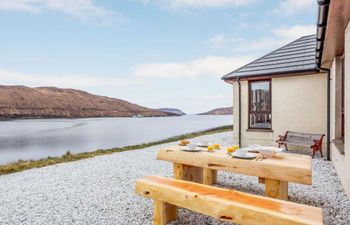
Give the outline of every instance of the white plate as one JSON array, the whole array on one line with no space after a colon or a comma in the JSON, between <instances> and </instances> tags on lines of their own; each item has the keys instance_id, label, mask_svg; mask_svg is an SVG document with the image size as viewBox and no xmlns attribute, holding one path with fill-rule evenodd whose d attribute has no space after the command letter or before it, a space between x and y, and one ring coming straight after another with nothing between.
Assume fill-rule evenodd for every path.
<instances>
[{"instance_id":1,"label":"white plate","mask_svg":"<svg viewBox=\"0 0 350 225\"><path fill-rule=\"evenodd\" d=\"M248 153L248 151L252 149L249 148L239 148L234 152L239 153L244 153L244 154Z\"/></svg>"},{"instance_id":2,"label":"white plate","mask_svg":"<svg viewBox=\"0 0 350 225\"><path fill-rule=\"evenodd\" d=\"M278 152L282 152L286 149L284 148L271 147L267 147L263 146L259 148L258 151L262 150L265 151L271 151Z\"/></svg>"},{"instance_id":3,"label":"white plate","mask_svg":"<svg viewBox=\"0 0 350 225\"><path fill-rule=\"evenodd\" d=\"M203 143L197 143L196 145L199 147L207 147L213 144L209 143L205 144Z\"/></svg>"},{"instance_id":4,"label":"white plate","mask_svg":"<svg viewBox=\"0 0 350 225\"><path fill-rule=\"evenodd\" d=\"M256 158L256 155L252 153L237 152L233 152L235 153L230 154L236 158L247 159L252 159Z\"/></svg>"},{"instance_id":5,"label":"white plate","mask_svg":"<svg viewBox=\"0 0 350 225\"><path fill-rule=\"evenodd\" d=\"M188 149L189 148L185 148L180 150L183 150L181 151L192 152L199 152L203 150L197 148L192 150Z\"/></svg>"}]
</instances>

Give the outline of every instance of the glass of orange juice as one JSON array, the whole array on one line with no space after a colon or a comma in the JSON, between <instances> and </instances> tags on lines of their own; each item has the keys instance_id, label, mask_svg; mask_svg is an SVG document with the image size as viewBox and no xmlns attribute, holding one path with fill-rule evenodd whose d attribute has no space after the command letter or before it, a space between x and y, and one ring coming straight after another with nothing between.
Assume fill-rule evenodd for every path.
<instances>
[{"instance_id":1,"label":"glass of orange juice","mask_svg":"<svg viewBox=\"0 0 350 225\"><path fill-rule=\"evenodd\" d=\"M233 153L235 151L234 147L228 147L227 149L227 153Z\"/></svg>"},{"instance_id":2,"label":"glass of orange juice","mask_svg":"<svg viewBox=\"0 0 350 225\"><path fill-rule=\"evenodd\" d=\"M209 152L213 152L214 148L212 145L210 145L207 147L208 151Z\"/></svg>"},{"instance_id":3,"label":"glass of orange juice","mask_svg":"<svg viewBox=\"0 0 350 225\"><path fill-rule=\"evenodd\" d=\"M214 144L213 147L215 149L220 149L220 144Z\"/></svg>"}]
</instances>

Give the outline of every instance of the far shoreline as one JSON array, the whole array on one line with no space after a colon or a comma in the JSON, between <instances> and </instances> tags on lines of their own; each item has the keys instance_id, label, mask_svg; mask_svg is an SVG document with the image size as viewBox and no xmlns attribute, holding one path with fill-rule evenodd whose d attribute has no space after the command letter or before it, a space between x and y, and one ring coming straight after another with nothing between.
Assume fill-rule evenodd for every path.
<instances>
[{"instance_id":1,"label":"far shoreline","mask_svg":"<svg viewBox=\"0 0 350 225\"><path fill-rule=\"evenodd\" d=\"M113 118L133 118L137 119L148 118L164 118L175 117L194 116L231 116L229 115L224 115L226 114L221 115L215 114L209 115L211 114L187 114L185 115L179 115L159 116L146 116L140 117L120 116L117 117L115 116L111 116L91 117L21 117L15 118L17 117L7 118L1 118L0 116L0 122L7 121L14 121L19 120L17 121L26 120L46 120L65 119L69 120L82 119L101 119L106 118L104 119Z\"/></svg>"},{"instance_id":2,"label":"far shoreline","mask_svg":"<svg viewBox=\"0 0 350 225\"><path fill-rule=\"evenodd\" d=\"M48 119L46 120L55 119L87 119L106 118L149 118L172 117L177 117L182 115L170 115L168 116L144 116L140 117L126 116L110 116L92 117L18 117L4 118L0 118L0 121L5 121L22 120L41 120Z\"/></svg>"}]
</instances>

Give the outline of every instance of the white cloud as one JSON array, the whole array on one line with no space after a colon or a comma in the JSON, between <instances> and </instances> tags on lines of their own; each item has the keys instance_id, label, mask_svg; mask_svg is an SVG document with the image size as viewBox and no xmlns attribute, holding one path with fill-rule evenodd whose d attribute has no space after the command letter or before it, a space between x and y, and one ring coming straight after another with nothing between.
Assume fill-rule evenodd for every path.
<instances>
[{"instance_id":1,"label":"white cloud","mask_svg":"<svg viewBox=\"0 0 350 225\"><path fill-rule=\"evenodd\" d=\"M226 38L224 34L223 33L219 33L221 34L218 34L209 39L208 42L213 45L219 45L217 44L221 45L225 40L226 42Z\"/></svg>"},{"instance_id":2,"label":"white cloud","mask_svg":"<svg viewBox=\"0 0 350 225\"><path fill-rule=\"evenodd\" d=\"M21 73L10 70L2 69L0 67L0 79L2 84L11 85L24 85L33 87L40 86L52 86L70 88L82 89L94 87L104 87L119 86L140 85L145 83L145 81L141 79L132 78L128 79L122 78L108 78L105 76L74 75L55 75L33 74Z\"/></svg>"},{"instance_id":3,"label":"white cloud","mask_svg":"<svg viewBox=\"0 0 350 225\"><path fill-rule=\"evenodd\" d=\"M209 44L214 47L219 47L230 48L234 51L244 52L248 52L254 50L272 50L275 48L280 47L305 35L315 34L316 30L315 25L296 25L292 26L288 26L276 28L271 30L273 32L269 34L269 37L263 37L259 39L254 40L250 40L241 38L233 38L227 37L223 34L218 34L208 39Z\"/></svg>"},{"instance_id":4,"label":"white cloud","mask_svg":"<svg viewBox=\"0 0 350 225\"><path fill-rule=\"evenodd\" d=\"M249 30L251 31L252 29L257 30L267 30L271 29L272 24L270 22L264 21L256 21L253 23L246 22L239 20L241 21L237 21L234 25L237 30Z\"/></svg>"},{"instance_id":5,"label":"white cloud","mask_svg":"<svg viewBox=\"0 0 350 225\"><path fill-rule=\"evenodd\" d=\"M273 9L271 12L276 14L288 16L295 15L295 14L307 12L309 10L316 10L316 6L315 8L316 1L314 0L284 0L276 7L278 8Z\"/></svg>"},{"instance_id":6,"label":"white cloud","mask_svg":"<svg viewBox=\"0 0 350 225\"><path fill-rule=\"evenodd\" d=\"M214 47L225 47L229 45L234 44L240 42L245 40L242 38L234 38L236 37L230 38L226 37L226 35L222 33L220 33L210 38L207 42Z\"/></svg>"},{"instance_id":7,"label":"white cloud","mask_svg":"<svg viewBox=\"0 0 350 225\"><path fill-rule=\"evenodd\" d=\"M42 10L33 4L34 3L29 1L15 0L0 0L0 10L5 11L17 11L22 12L37 13Z\"/></svg>"},{"instance_id":8,"label":"white cloud","mask_svg":"<svg viewBox=\"0 0 350 225\"><path fill-rule=\"evenodd\" d=\"M118 13L108 10L96 5L92 0L0 0L0 10L5 11L13 11L30 13L35 14L40 14L49 11L59 12L84 20L102 23L107 23L121 16Z\"/></svg>"},{"instance_id":9,"label":"white cloud","mask_svg":"<svg viewBox=\"0 0 350 225\"><path fill-rule=\"evenodd\" d=\"M143 4L155 3L163 7L174 10L185 9L199 9L214 8L235 7L252 4L251 3L259 1L260 0L142 0Z\"/></svg>"},{"instance_id":10,"label":"white cloud","mask_svg":"<svg viewBox=\"0 0 350 225\"><path fill-rule=\"evenodd\" d=\"M201 96L200 99L203 100L222 100L231 99L232 97L233 96L221 95L223 94L219 94L217 95L209 95Z\"/></svg>"},{"instance_id":11,"label":"white cloud","mask_svg":"<svg viewBox=\"0 0 350 225\"><path fill-rule=\"evenodd\" d=\"M316 26L314 25L293 25L295 26L288 27L284 27L278 28L273 30L273 32L277 37L284 38L289 40L293 40L305 35L309 35L317 33L316 32Z\"/></svg>"},{"instance_id":12,"label":"white cloud","mask_svg":"<svg viewBox=\"0 0 350 225\"><path fill-rule=\"evenodd\" d=\"M134 71L134 75L138 77L157 78L194 78L202 76L211 76L220 77L225 74L230 72L236 68L243 65L247 63L253 59L253 57L249 56L230 57L212 56L205 57L183 62L156 63L146 63L137 65Z\"/></svg>"}]
</instances>

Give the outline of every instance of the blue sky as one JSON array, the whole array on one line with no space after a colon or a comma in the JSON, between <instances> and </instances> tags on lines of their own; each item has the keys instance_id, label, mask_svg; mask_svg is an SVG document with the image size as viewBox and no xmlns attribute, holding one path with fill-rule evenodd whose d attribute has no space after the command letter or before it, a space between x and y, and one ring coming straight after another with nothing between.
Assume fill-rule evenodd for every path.
<instances>
[{"instance_id":1,"label":"blue sky","mask_svg":"<svg viewBox=\"0 0 350 225\"><path fill-rule=\"evenodd\" d=\"M82 89L98 95L104 95L123 99L152 108L165 107L177 107L188 113L197 113L217 107L232 106L232 87L220 79L223 75L266 53L303 35L315 33L316 12L316 0L137 0L0 0L0 25L1 29L0 46L0 83L5 85L48 86Z\"/></svg>"}]
</instances>

